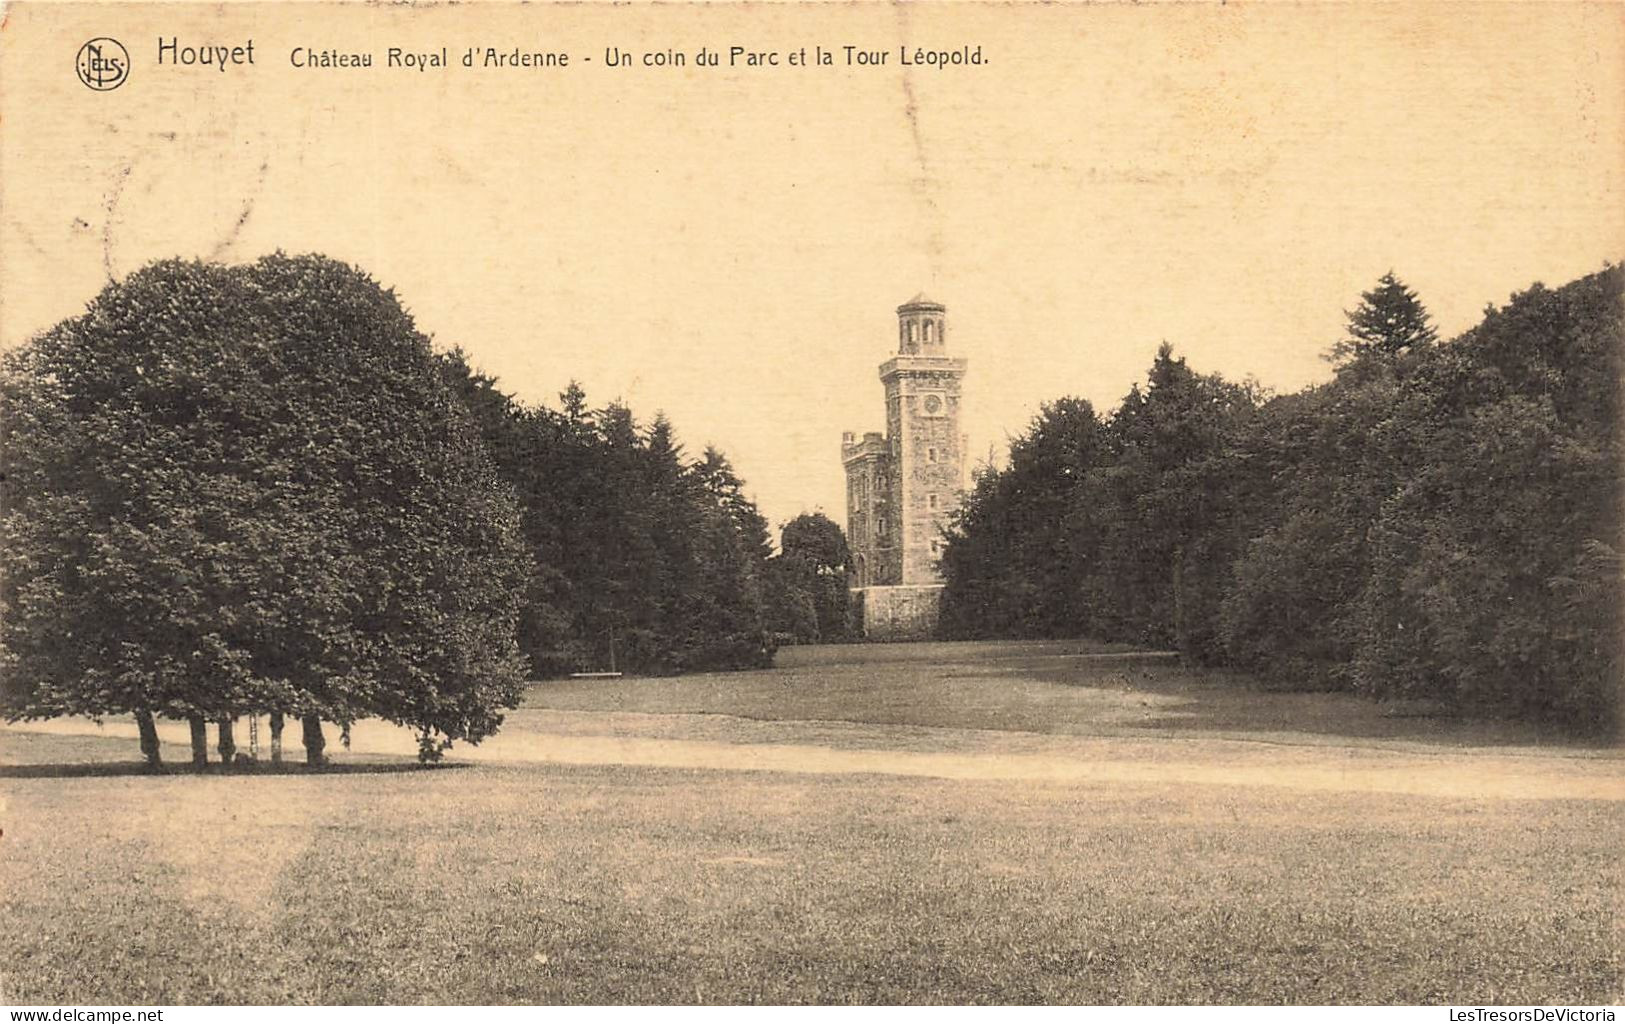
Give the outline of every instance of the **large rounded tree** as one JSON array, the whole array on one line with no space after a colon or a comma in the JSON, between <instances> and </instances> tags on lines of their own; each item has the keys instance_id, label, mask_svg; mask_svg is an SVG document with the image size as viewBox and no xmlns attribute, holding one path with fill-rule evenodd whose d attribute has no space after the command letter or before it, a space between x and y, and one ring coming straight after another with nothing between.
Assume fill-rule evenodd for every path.
<instances>
[{"instance_id":1,"label":"large rounded tree","mask_svg":"<svg viewBox=\"0 0 1625 1024\"><path fill-rule=\"evenodd\" d=\"M324 258L275 255L238 268L168 260L108 286L85 310L6 355L0 374L0 473L0 712L12 719L135 713L150 761L158 757L152 715L202 722L261 712L341 723L379 716L419 731L426 757L457 738L478 742L518 699L524 676L514 637L519 589L528 571L512 494L497 479L462 406L443 385L427 341L392 294L352 267Z\"/></svg>"}]
</instances>

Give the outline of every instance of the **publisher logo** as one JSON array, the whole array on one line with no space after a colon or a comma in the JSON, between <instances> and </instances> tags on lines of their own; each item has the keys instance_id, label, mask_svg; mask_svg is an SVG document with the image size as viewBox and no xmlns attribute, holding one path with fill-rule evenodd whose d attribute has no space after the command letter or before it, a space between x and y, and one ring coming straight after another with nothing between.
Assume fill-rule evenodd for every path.
<instances>
[{"instance_id":1,"label":"publisher logo","mask_svg":"<svg viewBox=\"0 0 1625 1024\"><path fill-rule=\"evenodd\" d=\"M98 37L86 42L79 50L76 61L76 68L79 79L92 90L107 91L117 88L127 79L130 67L130 60L127 50L117 40L107 37Z\"/></svg>"}]
</instances>

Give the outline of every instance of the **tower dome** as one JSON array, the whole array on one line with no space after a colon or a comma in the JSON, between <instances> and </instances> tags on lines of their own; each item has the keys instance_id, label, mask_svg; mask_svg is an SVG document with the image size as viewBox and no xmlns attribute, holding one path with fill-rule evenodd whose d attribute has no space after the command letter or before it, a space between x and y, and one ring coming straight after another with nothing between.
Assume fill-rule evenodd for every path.
<instances>
[{"instance_id":1,"label":"tower dome","mask_svg":"<svg viewBox=\"0 0 1625 1024\"><path fill-rule=\"evenodd\" d=\"M901 314L907 311L916 310L930 310L940 312L945 312L945 306L931 299L922 291L897 308L897 312Z\"/></svg>"},{"instance_id":2,"label":"tower dome","mask_svg":"<svg viewBox=\"0 0 1625 1024\"><path fill-rule=\"evenodd\" d=\"M897 308L899 323L899 341L898 354L903 355L945 355L946 306L927 297L923 291Z\"/></svg>"}]
</instances>

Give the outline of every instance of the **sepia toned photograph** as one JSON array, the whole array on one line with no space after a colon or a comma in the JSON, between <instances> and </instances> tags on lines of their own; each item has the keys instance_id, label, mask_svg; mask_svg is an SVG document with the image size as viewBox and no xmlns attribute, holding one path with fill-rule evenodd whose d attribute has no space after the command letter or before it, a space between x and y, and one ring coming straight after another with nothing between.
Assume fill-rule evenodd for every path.
<instances>
[{"instance_id":1,"label":"sepia toned photograph","mask_svg":"<svg viewBox=\"0 0 1625 1024\"><path fill-rule=\"evenodd\" d=\"M62 3L0 4L0 1000L14 1021L176 1021L161 1008L611 1006L1423 1007L1435 1019L1611 1022L1625 991L1621 405L1625 360L1625 9L1622 3Z\"/></svg>"}]
</instances>

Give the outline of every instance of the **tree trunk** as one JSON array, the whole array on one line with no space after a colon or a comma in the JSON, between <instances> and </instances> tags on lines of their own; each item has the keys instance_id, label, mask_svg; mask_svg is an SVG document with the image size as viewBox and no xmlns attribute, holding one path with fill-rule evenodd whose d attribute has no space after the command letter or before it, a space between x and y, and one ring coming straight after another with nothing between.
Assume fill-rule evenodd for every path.
<instances>
[{"instance_id":1,"label":"tree trunk","mask_svg":"<svg viewBox=\"0 0 1625 1024\"><path fill-rule=\"evenodd\" d=\"M282 764L282 742L281 738L284 725L284 717L281 711L272 711L269 716L270 736L270 755L272 764Z\"/></svg>"},{"instance_id":2,"label":"tree trunk","mask_svg":"<svg viewBox=\"0 0 1625 1024\"><path fill-rule=\"evenodd\" d=\"M154 769L160 768L162 763L160 745L152 712L143 710L135 713L140 739L140 748L148 767Z\"/></svg>"},{"instance_id":3,"label":"tree trunk","mask_svg":"<svg viewBox=\"0 0 1625 1024\"><path fill-rule=\"evenodd\" d=\"M323 735L320 717L313 715L307 715L302 718L303 740L306 752L306 763L310 766L319 766L325 763L325 739Z\"/></svg>"},{"instance_id":4,"label":"tree trunk","mask_svg":"<svg viewBox=\"0 0 1625 1024\"><path fill-rule=\"evenodd\" d=\"M229 716L222 716L217 720L218 736L218 750L223 764L229 767L233 765L236 751L236 746L234 738L233 719Z\"/></svg>"},{"instance_id":5,"label":"tree trunk","mask_svg":"<svg viewBox=\"0 0 1625 1024\"><path fill-rule=\"evenodd\" d=\"M198 714L193 714L188 716L191 734L192 762L194 766L203 767L208 764L207 735L206 721L203 716Z\"/></svg>"}]
</instances>

